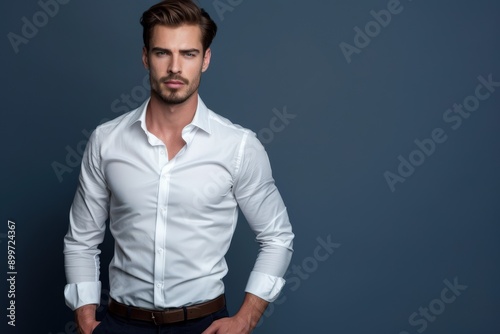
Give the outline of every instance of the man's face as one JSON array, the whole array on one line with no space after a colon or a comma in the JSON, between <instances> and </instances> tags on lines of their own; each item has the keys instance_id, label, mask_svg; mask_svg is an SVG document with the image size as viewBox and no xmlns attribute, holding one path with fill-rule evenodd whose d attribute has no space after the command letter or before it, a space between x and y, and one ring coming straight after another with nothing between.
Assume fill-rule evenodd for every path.
<instances>
[{"instance_id":1,"label":"man's face","mask_svg":"<svg viewBox=\"0 0 500 334\"><path fill-rule=\"evenodd\" d=\"M167 104L179 104L196 97L201 78L201 73L207 69L210 61L210 49L207 49L204 56L201 38L201 31L198 26L190 25L182 25L178 27L173 27L158 25L153 28L151 37L149 50L143 49L143 62L145 67L150 70L150 81L152 94L154 94Z\"/></svg>"}]
</instances>

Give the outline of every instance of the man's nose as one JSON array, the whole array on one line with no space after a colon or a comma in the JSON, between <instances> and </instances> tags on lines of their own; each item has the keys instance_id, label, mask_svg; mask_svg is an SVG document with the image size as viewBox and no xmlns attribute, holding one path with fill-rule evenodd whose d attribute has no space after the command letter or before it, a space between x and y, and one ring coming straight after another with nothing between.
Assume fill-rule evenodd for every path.
<instances>
[{"instance_id":1,"label":"man's nose","mask_svg":"<svg viewBox=\"0 0 500 334\"><path fill-rule=\"evenodd\" d=\"M181 72L181 68L180 59L179 55L172 55L170 64L168 69L169 73L179 73Z\"/></svg>"}]
</instances>

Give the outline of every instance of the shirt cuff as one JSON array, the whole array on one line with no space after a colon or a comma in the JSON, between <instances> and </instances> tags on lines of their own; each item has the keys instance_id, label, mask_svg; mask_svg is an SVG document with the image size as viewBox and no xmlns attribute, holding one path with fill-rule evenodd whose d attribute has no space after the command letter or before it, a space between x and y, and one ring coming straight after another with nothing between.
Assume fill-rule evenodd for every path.
<instances>
[{"instance_id":1,"label":"shirt cuff","mask_svg":"<svg viewBox=\"0 0 500 334\"><path fill-rule=\"evenodd\" d=\"M100 305L101 286L101 282L99 281L97 282L85 282L66 284L64 291L65 300L67 306L73 310L74 310L84 305L93 304Z\"/></svg>"},{"instance_id":2,"label":"shirt cuff","mask_svg":"<svg viewBox=\"0 0 500 334\"><path fill-rule=\"evenodd\" d=\"M252 271L249 278L246 286L245 291L253 294L269 302L272 302L276 300L285 284L285 280L280 277L270 275L255 271Z\"/></svg>"}]
</instances>

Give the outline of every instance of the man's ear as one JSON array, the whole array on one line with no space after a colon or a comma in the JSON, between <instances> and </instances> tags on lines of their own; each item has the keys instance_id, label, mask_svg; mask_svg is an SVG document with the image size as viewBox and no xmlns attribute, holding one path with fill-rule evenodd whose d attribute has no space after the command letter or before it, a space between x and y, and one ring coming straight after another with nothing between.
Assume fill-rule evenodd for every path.
<instances>
[{"instance_id":1,"label":"man's ear","mask_svg":"<svg viewBox=\"0 0 500 334\"><path fill-rule=\"evenodd\" d=\"M142 50L142 61L144 66L148 71L149 69L148 52L145 46L144 46Z\"/></svg>"},{"instance_id":2,"label":"man's ear","mask_svg":"<svg viewBox=\"0 0 500 334\"><path fill-rule=\"evenodd\" d=\"M203 60L202 68L202 72L205 72L208 68L210 63L211 55L211 50L209 47L205 52Z\"/></svg>"}]
</instances>

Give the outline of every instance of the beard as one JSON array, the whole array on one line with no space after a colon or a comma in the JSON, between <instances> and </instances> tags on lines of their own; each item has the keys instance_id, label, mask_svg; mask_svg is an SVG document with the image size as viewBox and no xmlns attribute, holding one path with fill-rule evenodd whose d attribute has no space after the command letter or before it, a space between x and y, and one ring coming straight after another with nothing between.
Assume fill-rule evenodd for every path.
<instances>
[{"instance_id":1,"label":"beard","mask_svg":"<svg viewBox=\"0 0 500 334\"><path fill-rule=\"evenodd\" d=\"M201 79L201 73L191 82L187 79L182 77L179 75L171 75L157 79L153 78L150 73L151 92L161 99L165 104L169 104L173 105L177 104L181 104L188 100L198 89ZM174 89L164 86L163 83L170 80L174 80L183 82L184 86L179 89Z\"/></svg>"}]
</instances>

